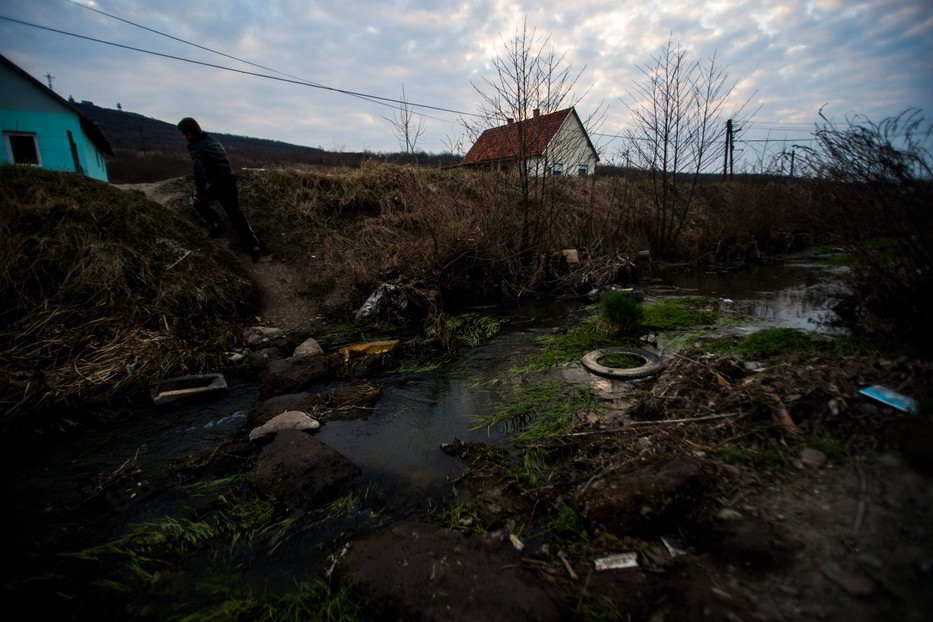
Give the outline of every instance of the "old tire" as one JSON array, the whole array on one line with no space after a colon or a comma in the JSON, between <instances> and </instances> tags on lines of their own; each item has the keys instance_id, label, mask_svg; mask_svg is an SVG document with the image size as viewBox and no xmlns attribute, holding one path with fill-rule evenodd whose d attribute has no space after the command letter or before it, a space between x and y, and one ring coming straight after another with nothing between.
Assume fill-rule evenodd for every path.
<instances>
[{"instance_id":1,"label":"old tire","mask_svg":"<svg viewBox=\"0 0 933 622\"><path fill-rule=\"evenodd\" d=\"M583 357L582 365L591 372L609 378L629 380L644 378L658 373L663 367L661 358L654 353L639 349L620 347L596 349ZM610 353L621 354L627 354L642 358L645 364L637 367L625 368L607 367L599 362L605 355Z\"/></svg>"}]
</instances>

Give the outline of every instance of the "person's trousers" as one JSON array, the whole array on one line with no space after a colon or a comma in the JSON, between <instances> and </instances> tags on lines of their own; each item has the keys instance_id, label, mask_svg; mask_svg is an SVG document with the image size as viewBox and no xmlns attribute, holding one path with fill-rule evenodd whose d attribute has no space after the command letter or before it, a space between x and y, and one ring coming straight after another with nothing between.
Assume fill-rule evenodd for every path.
<instances>
[{"instance_id":1,"label":"person's trousers","mask_svg":"<svg viewBox=\"0 0 933 622\"><path fill-rule=\"evenodd\" d=\"M261 245L248 221L239 208L237 185L235 181L228 183L210 184L204 191L198 194L199 201L194 203L192 207L198 215L208 226L213 228L219 224L219 217L210 205L215 199L221 204L238 236L248 250Z\"/></svg>"}]
</instances>

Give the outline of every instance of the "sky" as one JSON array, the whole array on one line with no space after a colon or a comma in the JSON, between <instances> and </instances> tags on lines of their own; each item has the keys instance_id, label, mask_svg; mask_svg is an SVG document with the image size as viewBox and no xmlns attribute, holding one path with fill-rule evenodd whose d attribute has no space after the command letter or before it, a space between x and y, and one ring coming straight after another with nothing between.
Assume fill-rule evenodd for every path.
<instances>
[{"instance_id":1,"label":"sky","mask_svg":"<svg viewBox=\"0 0 933 622\"><path fill-rule=\"evenodd\" d=\"M509 42L526 26L539 41L546 41L577 80L568 98L584 121L593 118L590 130L602 162L618 162L625 146L621 136L634 127L630 109L645 78L644 69L669 41L682 47L692 60L704 61L714 56L732 88L728 111L742 111L745 122L736 130L736 157L751 163L810 140L820 112L838 124L858 114L876 122L910 108L920 109L929 123L933 110L933 0L586 0L572 2L479 0L216 0L212 2L165 0L0 0L0 53L45 84L50 81L57 94L174 123L184 116L195 116L206 131L271 139L335 151L399 152L399 100L407 101L414 113L411 127L422 129L415 148L432 153L468 150L472 140L462 121L475 125L496 74L494 60L505 56Z\"/></svg>"}]
</instances>

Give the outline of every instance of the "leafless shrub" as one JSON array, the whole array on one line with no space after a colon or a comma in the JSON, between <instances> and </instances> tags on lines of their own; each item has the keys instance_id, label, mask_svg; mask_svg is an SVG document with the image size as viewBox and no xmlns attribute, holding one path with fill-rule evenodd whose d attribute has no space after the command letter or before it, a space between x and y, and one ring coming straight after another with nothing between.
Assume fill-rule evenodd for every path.
<instances>
[{"instance_id":1,"label":"leafless shrub","mask_svg":"<svg viewBox=\"0 0 933 622\"><path fill-rule=\"evenodd\" d=\"M933 204L933 173L929 148L932 127L926 124L919 110L910 109L876 123L862 116L848 119L843 126L825 118L815 133L819 145L804 154L805 172L819 181L814 187L815 200L821 206L818 222L857 258L853 273L855 292L853 307L862 328L868 332L910 338L912 343L933 344L933 334L927 302L933 293L933 219L930 211Z\"/></svg>"}]
</instances>

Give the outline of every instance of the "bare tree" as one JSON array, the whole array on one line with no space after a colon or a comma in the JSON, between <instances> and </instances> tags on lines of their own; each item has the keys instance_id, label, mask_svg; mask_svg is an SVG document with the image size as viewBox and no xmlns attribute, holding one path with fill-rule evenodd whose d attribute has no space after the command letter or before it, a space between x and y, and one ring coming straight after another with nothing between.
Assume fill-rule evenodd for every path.
<instances>
[{"instance_id":1,"label":"bare tree","mask_svg":"<svg viewBox=\"0 0 933 622\"><path fill-rule=\"evenodd\" d=\"M415 119L412 105L407 101L404 85L402 85L398 111L391 119L384 116L392 126L395 135L403 152L408 155L415 154L417 146L425 130L424 122L422 118Z\"/></svg>"},{"instance_id":2,"label":"bare tree","mask_svg":"<svg viewBox=\"0 0 933 622\"><path fill-rule=\"evenodd\" d=\"M543 160L530 162L530 146L537 144L535 133L543 130L539 124L527 123L535 118L574 106L579 100L574 91L582 70L576 73L566 59L566 53L557 53L549 36L540 35L535 28L529 28L527 19L511 39L504 41L499 55L493 59L494 76L483 79L483 85L472 85L482 99L478 123L464 122L468 135L475 139L486 129L515 123L516 130L511 136L515 143L509 146L516 179L519 185L520 239L518 251L523 264L538 254L542 234L553 226L555 212L547 186L558 182L549 173L556 156L553 151L546 152Z\"/></svg>"},{"instance_id":3,"label":"bare tree","mask_svg":"<svg viewBox=\"0 0 933 622\"><path fill-rule=\"evenodd\" d=\"M632 164L650 172L651 202L654 212L647 223L647 234L653 255L663 256L673 250L693 205L699 176L713 167L722 153L724 112L735 85L727 83L728 77L725 69L714 56L704 61L692 60L682 45L669 40L648 64L639 67L644 80L632 89L623 101L631 112L635 128L628 133L628 150L632 157ZM731 115L734 120L741 112L744 104Z\"/></svg>"}]
</instances>

